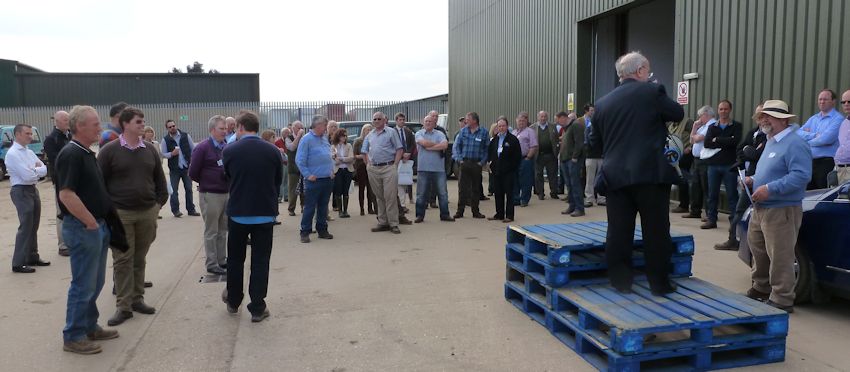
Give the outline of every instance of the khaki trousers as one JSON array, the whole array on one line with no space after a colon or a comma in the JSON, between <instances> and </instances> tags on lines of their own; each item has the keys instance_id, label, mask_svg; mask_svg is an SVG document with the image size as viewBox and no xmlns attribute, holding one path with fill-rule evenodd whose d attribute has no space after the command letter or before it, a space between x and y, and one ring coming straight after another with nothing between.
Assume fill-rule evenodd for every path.
<instances>
[{"instance_id":1,"label":"khaki trousers","mask_svg":"<svg viewBox=\"0 0 850 372\"><path fill-rule=\"evenodd\" d=\"M399 223L398 202L398 175L395 165L392 164L383 166L367 166L367 170L369 181L376 198L378 225L384 226L397 227Z\"/></svg>"},{"instance_id":2,"label":"khaki trousers","mask_svg":"<svg viewBox=\"0 0 850 372\"><path fill-rule=\"evenodd\" d=\"M783 306L793 306L795 297L794 287L796 279L794 271L795 249L798 233L802 218L802 206L789 206L772 208L754 207L750 218L747 237L753 260L752 271L753 289L770 294L769 300Z\"/></svg>"},{"instance_id":3,"label":"khaki trousers","mask_svg":"<svg viewBox=\"0 0 850 372\"><path fill-rule=\"evenodd\" d=\"M160 205L156 204L146 210L117 210L120 219L124 227L129 245L129 249L125 252L116 249L112 249L115 285L118 309L124 311L131 311L131 304L143 301L146 261L146 256L151 244L156 239L157 221Z\"/></svg>"},{"instance_id":4,"label":"khaki trousers","mask_svg":"<svg viewBox=\"0 0 850 372\"><path fill-rule=\"evenodd\" d=\"M849 180L850 180L850 167L836 167L838 182L839 186L840 185Z\"/></svg>"},{"instance_id":5,"label":"khaki trousers","mask_svg":"<svg viewBox=\"0 0 850 372\"><path fill-rule=\"evenodd\" d=\"M201 192L199 197L201 212L204 222L204 242L206 259L205 264L207 270L218 268L226 263L227 247L227 237L228 227L226 209L229 194Z\"/></svg>"}]
</instances>

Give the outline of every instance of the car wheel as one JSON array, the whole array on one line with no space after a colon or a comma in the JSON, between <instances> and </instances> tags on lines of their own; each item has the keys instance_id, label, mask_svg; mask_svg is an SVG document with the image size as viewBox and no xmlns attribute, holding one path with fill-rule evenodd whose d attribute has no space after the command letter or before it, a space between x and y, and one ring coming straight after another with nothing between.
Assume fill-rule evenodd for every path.
<instances>
[{"instance_id":1,"label":"car wheel","mask_svg":"<svg viewBox=\"0 0 850 372\"><path fill-rule=\"evenodd\" d=\"M820 288L815 275L813 265L803 244L799 241L795 247L795 260L794 267L796 279L795 289L795 304L801 304L810 302L817 303L823 303L829 301L829 296L827 292Z\"/></svg>"}]
</instances>

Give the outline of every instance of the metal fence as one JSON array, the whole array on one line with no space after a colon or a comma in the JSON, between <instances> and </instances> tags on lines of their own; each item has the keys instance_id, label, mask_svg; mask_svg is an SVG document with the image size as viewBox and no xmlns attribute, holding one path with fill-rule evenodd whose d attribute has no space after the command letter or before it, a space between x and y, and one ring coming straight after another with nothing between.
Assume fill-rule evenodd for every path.
<instances>
[{"instance_id":1,"label":"metal fence","mask_svg":"<svg viewBox=\"0 0 850 372\"><path fill-rule=\"evenodd\" d=\"M318 101L296 102L241 102L207 103L153 104L133 105L144 111L147 124L153 127L158 138L165 134L165 120L174 120L182 130L189 133L196 141L208 136L207 123L209 118L215 115L235 116L243 109L251 110L259 114L262 128L271 128L280 129L298 120L308 124L314 115L323 115L332 120L341 121L370 121L374 112L385 110L390 119L397 112L404 112L409 121L419 121L432 109L444 114L447 110L447 101L439 98L405 102L395 101ZM63 106L43 107L0 108L0 125L11 125L21 123L33 125L45 136L52 130L54 112L61 110L69 111L71 107ZM109 106L95 106L103 122L108 122Z\"/></svg>"}]
</instances>

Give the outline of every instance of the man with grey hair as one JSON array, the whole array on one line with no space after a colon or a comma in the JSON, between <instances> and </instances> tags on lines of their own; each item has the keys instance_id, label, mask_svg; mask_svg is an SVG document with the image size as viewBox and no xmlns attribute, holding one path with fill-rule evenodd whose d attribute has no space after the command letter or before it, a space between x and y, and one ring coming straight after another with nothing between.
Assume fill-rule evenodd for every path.
<instances>
[{"instance_id":1,"label":"man with grey hair","mask_svg":"<svg viewBox=\"0 0 850 372\"><path fill-rule=\"evenodd\" d=\"M681 216L683 218L701 218L703 206L707 206L707 166L702 158L702 154L704 147L704 141L709 127L716 122L714 109L710 105L706 105L697 110L697 119L693 124L691 131L690 137L692 144L692 151L694 158L691 170L690 190L690 213Z\"/></svg>"},{"instance_id":2,"label":"man with grey hair","mask_svg":"<svg viewBox=\"0 0 850 372\"><path fill-rule=\"evenodd\" d=\"M237 140L236 131L236 122L235 118L231 117L225 117L225 124L227 132L226 135L226 142L231 143Z\"/></svg>"},{"instance_id":3,"label":"man with grey hair","mask_svg":"<svg viewBox=\"0 0 850 372\"><path fill-rule=\"evenodd\" d=\"M225 118L220 115L215 115L208 120L209 138L196 146L192 153L189 171L189 176L193 181L198 183L199 199L202 217L204 221L204 243L206 259L205 265L208 273L220 275L226 274L226 243L228 227L226 209L229 193L229 186L225 176L222 159L222 155L226 144L226 129Z\"/></svg>"},{"instance_id":4,"label":"man with grey hair","mask_svg":"<svg viewBox=\"0 0 850 372\"><path fill-rule=\"evenodd\" d=\"M666 122L683 120L684 114L683 108L668 96L663 86L649 81L651 63L638 52L631 52L619 58L615 65L622 84L597 101L592 132L589 139L591 148L602 149L603 166L596 187L598 192L607 196L608 227L606 249L606 257L611 285L621 293L631 293L633 278L633 241L636 215L640 212L646 262L645 270L652 294L659 296L676 291L675 287L669 280L670 260L672 253L672 243L669 230L669 199L671 185L678 181L678 174L664 154L667 135Z\"/></svg>"},{"instance_id":5,"label":"man with grey hair","mask_svg":"<svg viewBox=\"0 0 850 372\"><path fill-rule=\"evenodd\" d=\"M369 176L369 180L376 197L378 225L370 230L373 232L390 231L395 234L400 234L399 224L398 195L398 174L395 166L402 159L403 151L403 145L400 138L395 131L387 128L387 116L382 112L375 112L373 116L373 130L365 139L361 151L364 156L364 160L367 165L367 172Z\"/></svg>"},{"instance_id":6,"label":"man with grey hair","mask_svg":"<svg viewBox=\"0 0 850 372\"><path fill-rule=\"evenodd\" d=\"M60 110L53 115L54 121L54 130L44 139L44 152L47 157L48 163L48 173L55 187L56 158L63 147L69 143L71 139L71 135L69 129L69 114L65 111ZM56 217L56 226L58 245L58 255L68 257L69 255L67 248L62 237L62 220ZM56 209L58 212L58 200L56 200Z\"/></svg>"},{"instance_id":7,"label":"man with grey hair","mask_svg":"<svg viewBox=\"0 0 850 372\"><path fill-rule=\"evenodd\" d=\"M537 122L529 127L537 134L538 149L535 160L535 190L540 200L545 199L544 180L544 170L548 179L550 190L550 197L554 199L558 199L558 163L557 158L559 143L559 135L554 125L549 125L548 121L549 115L547 111L540 111L537 115Z\"/></svg>"}]
</instances>

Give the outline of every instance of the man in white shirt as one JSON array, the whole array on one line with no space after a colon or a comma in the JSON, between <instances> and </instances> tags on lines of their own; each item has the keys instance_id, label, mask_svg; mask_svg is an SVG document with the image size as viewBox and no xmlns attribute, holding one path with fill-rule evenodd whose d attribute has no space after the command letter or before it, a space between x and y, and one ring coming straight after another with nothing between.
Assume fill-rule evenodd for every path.
<instances>
[{"instance_id":1,"label":"man in white shirt","mask_svg":"<svg viewBox=\"0 0 850 372\"><path fill-rule=\"evenodd\" d=\"M41 207L39 194L36 185L40 178L45 177L47 173L47 168L27 146L32 142L33 134L32 126L25 124L17 124L13 131L16 140L5 156L5 163L10 177L11 189L10 193L12 202L16 207L20 224L16 235L14 252L12 262L12 271L18 273L32 273L36 270L29 266L47 266L51 263L41 260L38 253L37 240L37 233L40 222Z\"/></svg>"}]
</instances>

